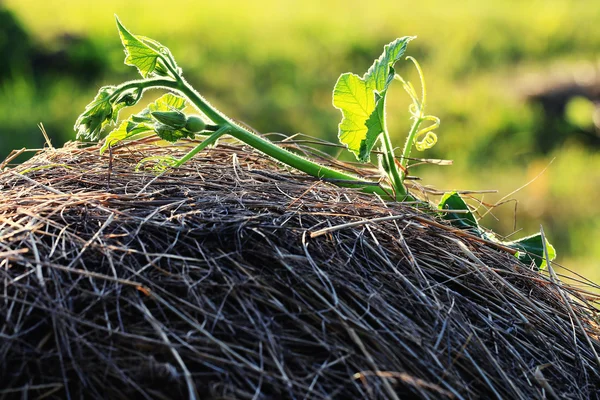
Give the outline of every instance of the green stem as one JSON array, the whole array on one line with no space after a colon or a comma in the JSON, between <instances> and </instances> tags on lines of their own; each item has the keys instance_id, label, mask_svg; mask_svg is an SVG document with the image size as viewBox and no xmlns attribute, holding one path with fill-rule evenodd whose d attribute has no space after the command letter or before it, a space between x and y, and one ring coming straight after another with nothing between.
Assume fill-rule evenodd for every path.
<instances>
[{"instance_id":1,"label":"green stem","mask_svg":"<svg viewBox=\"0 0 600 400\"><path fill-rule=\"evenodd\" d=\"M175 63L175 62L171 56L169 56L169 60L170 62L167 61L164 56L160 56L160 58L163 62L167 68L170 72L172 77L176 79L176 78L178 75L177 71L171 66L176 64Z\"/></svg>"},{"instance_id":2,"label":"green stem","mask_svg":"<svg viewBox=\"0 0 600 400\"><path fill-rule=\"evenodd\" d=\"M216 131L209 136L193 149L185 155L174 164L174 167L179 167L189 160L195 155L202 150L208 146L214 143L223 135L227 133L230 127L226 125L221 127Z\"/></svg>"},{"instance_id":3,"label":"green stem","mask_svg":"<svg viewBox=\"0 0 600 400\"><path fill-rule=\"evenodd\" d=\"M217 125L221 125L225 124L234 125L230 119L215 108L202 96L183 78L179 77L177 82L175 88L181 92L201 111Z\"/></svg>"},{"instance_id":4,"label":"green stem","mask_svg":"<svg viewBox=\"0 0 600 400\"><path fill-rule=\"evenodd\" d=\"M391 188L386 188L372 182L362 180L350 174L318 164L294 153L290 152L236 124L226 116L215 109L194 89L182 78L177 88L181 92L216 124L228 126L230 135L278 161L308 174L316 178L335 181L336 185L344 187L357 188L364 192L378 194L384 198L394 200ZM406 201L417 201L413 197L405 193L403 197Z\"/></svg>"},{"instance_id":5,"label":"green stem","mask_svg":"<svg viewBox=\"0 0 600 400\"><path fill-rule=\"evenodd\" d=\"M407 198L408 195L403 182L404 176L400 176L399 169L396 165L395 158L394 149L392 145L391 140L386 124L385 112L386 108L386 98L384 97L383 111L384 115L380 118L382 122L383 134L383 138L384 158L385 156L388 168L387 172L395 191L396 200L402 201Z\"/></svg>"},{"instance_id":6,"label":"green stem","mask_svg":"<svg viewBox=\"0 0 600 400\"><path fill-rule=\"evenodd\" d=\"M388 173L394 187L395 192L397 200L402 201L408 196L407 192L405 187L403 183L404 177L401 173L401 170L396 166L395 161L394 149L393 149L389 135L386 129L383 133L383 141L384 153L383 157L385 157L389 168Z\"/></svg>"},{"instance_id":7,"label":"green stem","mask_svg":"<svg viewBox=\"0 0 600 400\"><path fill-rule=\"evenodd\" d=\"M169 79L161 78L155 78L153 79L144 79L129 81L117 87L114 92L110 97L110 100L117 97L124 91L131 89L139 89L143 91L150 88L166 88L177 89L177 81Z\"/></svg>"},{"instance_id":8,"label":"green stem","mask_svg":"<svg viewBox=\"0 0 600 400\"><path fill-rule=\"evenodd\" d=\"M377 194L386 199L395 200L391 188L382 186L376 183L363 180L353 175L321 165L306 159L301 156L286 150L238 125L213 107L186 81L179 76L177 81L161 78L132 81L118 87L113 96L125 90L136 88L143 90L154 88L172 89L182 93L202 112L216 124L220 126L219 130L213 134L180 160L177 165L182 164L211 143L206 141L212 138L216 139L223 134L227 133L263 153L291 167L306 173L316 178L333 181L339 186L359 189L363 192ZM404 192L403 201L418 201L413 197Z\"/></svg>"}]
</instances>

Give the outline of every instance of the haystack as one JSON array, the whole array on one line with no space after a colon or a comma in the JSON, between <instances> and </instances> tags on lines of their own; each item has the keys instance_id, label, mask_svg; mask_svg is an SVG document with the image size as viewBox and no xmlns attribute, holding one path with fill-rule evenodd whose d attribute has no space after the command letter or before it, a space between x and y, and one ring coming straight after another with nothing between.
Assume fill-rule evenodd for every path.
<instances>
[{"instance_id":1,"label":"haystack","mask_svg":"<svg viewBox=\"0 0 600 400\"><path fill-rule=\"evenodd\" d=\"M24 164L5 169L0 175L0 398L152 399L600 399L600 333L595 312L598 302L581 282L577 286L561 283L556 276L539 273L507 252L457 231L430 213L320 181L284 169L253 150L227 143L202 153L181 168L160 173L134 171L138 161L151 154L182 154L179 147L161 148L139 142L100 156L97 148L71 143L60 149L45 149Z\"/></svg>"}]
</instances>

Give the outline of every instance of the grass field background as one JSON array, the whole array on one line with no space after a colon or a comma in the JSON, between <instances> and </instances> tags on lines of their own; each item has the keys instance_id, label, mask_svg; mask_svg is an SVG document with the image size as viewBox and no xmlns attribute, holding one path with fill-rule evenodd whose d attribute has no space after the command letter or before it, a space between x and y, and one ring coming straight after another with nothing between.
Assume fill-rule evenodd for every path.
<instances>
[{"instance_id":1,"label":"grass field background","mask_svg":"<svg viewBox=\"0 0 600 400\"><path fill-rule=\"evenodd\" d=\"M600 283L600 215L597 204L600 193L600 149L580 139L579 130L598 135L598 114L593 104L579 101L569 105L568 119L555 126L544 126L541 108L526 101L524 95L532 86L565 78L576 80L597 78L600 59L600 3L596 1L464 1L459 3L433 0L415 2L395 1L187 1L103 2L10 0L0 3L27 31L29 47L51 54L62 54L57 43L75 37L86 39L65 55L76 64L95 66L93 77L80 70L59 69L45 73L44 56L35 64L18 51L25 44L0 37L0 48L12 51L0 83L0 159L13 148L41 146L43 140L36 123L43 122L55 145L73 138L72 123L101 85L115 84L135 76L135 70L122 64L123 54L114 23L115 12L133 33L149 36L169 46L189 80L219 109L263 132L303 133L335 141L340 114L331 106L331 91L340 72L364 73L385 44L399 36L418 35L406 52L420 60L428 83L429 112L442 118L437 147L421 155L455 160L452 167L422 166L411 171L422 178L422 184L442 189L496 189L499 193L475 196L490 205L534 178L547 167L545 173L510 198L516 200L496 208L481 223L504 235L514 237L537 232L541 223L560 254L558 262ZM399 86L393 89L388 111L393 139L401 147L409 125L406 97ZM398 72L412 80L417 80L410 63L398 64Z\"/></svg>"}]
</instances>

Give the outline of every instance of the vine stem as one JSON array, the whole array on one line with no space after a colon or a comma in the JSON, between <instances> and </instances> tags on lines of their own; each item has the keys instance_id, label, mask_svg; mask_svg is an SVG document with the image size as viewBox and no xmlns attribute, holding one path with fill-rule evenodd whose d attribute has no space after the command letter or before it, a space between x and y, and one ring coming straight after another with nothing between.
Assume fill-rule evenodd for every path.
<instances>
[{"instance_id":1,"label":"vine stem","mask_svg":"<svg viewBox=\"0 0 600 400\"><path fill-rule=\"evenodd\" d=\"M383 131L383 138L382 138L384 153L383 157L385 157L387 166L386 170L394 188L396 199L402 201L407 198L408 194L403 182L404 180L404 176L400 174L395 162L395 156L389 133L387 129L385 114L386 110L386 96L383 99L383 115L381 119Z\"/></svg>"},{"instance_id":2,"label":"vine stem","mask_svg":"<svg viewBox=\"0 0 600 400\"><path fill-rule=\"evenodd\" d=\"M404 190L399 192L397 188L395 197L392 188L374 182L366 181L354 175L321 165L280 147L268 140L251 132L245 128L237 124L211 105L183 78L179 76L175 79L157 78L128 82L118 87L113 96L126 90L138 88L143 91L151 88L170 89L181 93L203 113L217 125L219 129L182 158L175 166L180 166L219 137L226 133L280 162L310 175L316 178L331 181L340 187L356 188L366 193L376 194L387 200L399 200L411 202L418 202L418 200L406 192L403 185L399 186ZM386 151L391 163L392 168L396 168L394 161L393 152ZM401 178L396 170L396 175L393 179L395 187ZM392 150L388 135L386 134L387 142L386 147Z\"/></svg>"},{"instance_id":3,"label":"vine stem","mask_svg":"<svg viewBox=\"0 0 600 400\"><path fill-rule=\"evenodd\" d=\"M209 136L193 149L185 155L174 164L174 167L179 167L189 160L196 154L201 151L208 146L216 142L220 137L228 132L229 128L228 126L222 126Z\"/></svg>"},{"instance_id":4,"label":"vine stem","mask_svg":"<svg viewBox=\"0 0 600 400\"><path fill-rule=\"evenodd\" d=\"M159 78L154 78L152 79L142 79L129 81L123 84L118 86L112 94L109 99L111 100L119 96L121 93L130 89L138 89L142 92L147 89L152 88L174 88L175 81L171 79Z\"/></svg>"},{"instance_id":5,"label":"vine stem","mask_svg":"<svg viewBox=\"0 0 600 400\"><path fill-rule=\"evenodd\" d=\"M183 78L179 78L173 87L183 94L201 111L215 123L219 125L225 125L229 127L228 134L276 160L319 179L335 181L336 185L344 187L357 188L364 192L377 194L386 199L395 200L391 188L363 180L353 175L315 163L299 155L284 149L266 139L255 134L234 122L213 107L192 87ZM412 196L404 192L403 201L418 201Z\"/></svg>"}]
</instances>

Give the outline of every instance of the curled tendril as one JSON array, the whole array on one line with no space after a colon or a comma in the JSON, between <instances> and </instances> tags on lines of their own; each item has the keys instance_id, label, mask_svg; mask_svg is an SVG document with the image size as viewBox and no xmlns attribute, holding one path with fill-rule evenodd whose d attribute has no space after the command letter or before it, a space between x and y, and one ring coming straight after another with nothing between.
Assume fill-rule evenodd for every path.
<instances>
[{"instance_id":1,"label":"curled tendril","mask_svg":"<svg viewBox=\"0 0 600 400\"><path fill-rule=\"evenodd\" d=\"M432 131L439 127L441 121L437 117L425 114L426 99L426 87L423 72L419 64L414 58L409 56L407 59L413 62L418 73L421 86L421 94L420 98L411 82L405 80L400 76L396 74L394 78L402 82L403 87L410 97L412 102L409 106L409 111L417 127L422 123L427 121L432 123L430 125L419 130L413 135L411 144L420 152L433 147L437 142L437 135Z\"/></svg>"},{"instance_id":2,"label":"curled tendril","mask_svg":"<svg viewBox=\"0 0 600 400\"><path fill-rule=\"evenodd\" d=\"M422 121L431 121L432 124L420 130L415 134L414 139L415 148L419 151L423 151L432 148L437 142L437 135L432 131L438 128L440 124L440 119L434 116L428 115L421 118Z\"/></svg>"}]
</instances>

